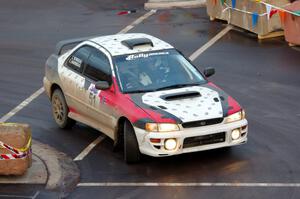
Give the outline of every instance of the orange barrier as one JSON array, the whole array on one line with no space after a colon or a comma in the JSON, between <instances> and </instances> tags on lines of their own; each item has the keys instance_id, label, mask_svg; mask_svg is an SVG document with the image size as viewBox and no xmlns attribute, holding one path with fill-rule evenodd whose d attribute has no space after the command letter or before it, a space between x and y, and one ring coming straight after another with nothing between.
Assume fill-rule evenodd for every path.
<instances>
[{"instance_id":1,"label":"orange barrier","mask_svg":"<svg viewBox=\"0 0 300 199\"><path fill-rule=\"evenodd\" d=\"M297 16L290 13L285 13L284 22L283 24L284 28L284 32L286 41L292 46L293 45L300 45L300 16ZM296 0L298 1L294 1L291 5L286 6L286 9L290 11L299 13L300 11L300 0Z\"/></svg>"}]
</instances>

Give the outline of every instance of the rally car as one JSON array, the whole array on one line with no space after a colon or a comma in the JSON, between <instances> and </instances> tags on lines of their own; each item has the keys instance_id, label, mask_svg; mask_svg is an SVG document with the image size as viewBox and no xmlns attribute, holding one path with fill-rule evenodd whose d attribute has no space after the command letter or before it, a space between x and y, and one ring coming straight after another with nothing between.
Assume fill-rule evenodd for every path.
<instances>
[{"instance_id":1,"label":"rally car","mask_svg":"<svg viewBox=\"0 0 300 199\"><path fill-rule=\"evenodd\" d=\"M99 130L114 140L115 146L124 147L124 158L127 163L139 161L141 154L157 157L169 156L179 154L232 146L246 143L248 126L244 111L236 101L217 86L211 82L207 78L215 73L214 68L206 68L202 73L179 51L166 42L146 34L137 33L133 34L121 34L77 39L59 42L55 53L47 59L45 75L43 81L46 92L51 101L54 119L60 128L71 128L78 121Z\"/></svg>"}]
</instances>

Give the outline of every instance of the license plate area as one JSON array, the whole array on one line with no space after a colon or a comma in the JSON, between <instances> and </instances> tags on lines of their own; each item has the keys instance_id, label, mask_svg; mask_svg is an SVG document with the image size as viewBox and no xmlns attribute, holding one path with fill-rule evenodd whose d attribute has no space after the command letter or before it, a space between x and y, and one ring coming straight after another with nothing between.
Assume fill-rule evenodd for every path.
<instances>
[{"instance_id":1,"label":"license plate area","mask_svg":"<svg viewBox=\"0 0 300 199\"><path fill-rule=\"evenodd\" d=\"M225 137L226 133L224 132L220 132L222 133L218 133L206 135L191 137L189 137L184 139L183 148L186 148L200 146L211 144L213 144L225 142Z\"/></svg>"}]
</instances>

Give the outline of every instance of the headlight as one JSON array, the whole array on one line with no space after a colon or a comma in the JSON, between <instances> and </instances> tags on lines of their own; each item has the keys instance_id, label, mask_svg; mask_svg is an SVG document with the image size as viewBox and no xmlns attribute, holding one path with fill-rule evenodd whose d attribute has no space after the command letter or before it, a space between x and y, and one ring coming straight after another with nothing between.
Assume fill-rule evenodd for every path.
<instances>
[{"instance_id":1,"label":"headlight","mask_svg":"<svg viewBox=\"0 0 300 199\"><path fill-rule=\"evenodd\" d=\"M225 123L229 123L237 121L244 119L245 119L245 112L246 111L242 110L238 112L233 114L226 117L225 118Z\"/></svg>"},{"instance_id":2,"label":"headlight","mask_svg":"<svg viewBox=\"0 0 300 199\"><path fill-rule=\"evenodd\" d=\"M147 131L158 132L163 132L178 131L180 130L178 125L177 124L165 123L146 123L145 128Z\"/></svg>"}]
</instances>

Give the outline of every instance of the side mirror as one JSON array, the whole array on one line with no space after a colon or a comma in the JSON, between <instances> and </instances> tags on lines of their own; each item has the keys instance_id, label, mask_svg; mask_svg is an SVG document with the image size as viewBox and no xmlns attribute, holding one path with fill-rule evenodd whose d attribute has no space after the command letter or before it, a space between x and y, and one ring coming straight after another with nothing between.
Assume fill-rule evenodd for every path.
<instances>
[{"instance_id":1,"label":"side mirror","mask_svg":"<svg viewBox=\"0 0 300 199\"><path fill-rule=\"evenodd\" d=\"M211 67L207 67L209 68L205 68L203 72L205 76L205 77L209 77L215 74L215 69Z\"/></svg>"},{"instance_id":2,"label":"side mirror","mask_svg":"<svg viewBox=\"0 0 300 199\"><path fill-rule=\"evenodd\" d=\"M95 83L95 88L99 90L106 90L110 88L110 84L106 81L99 81Z\"/></svg>"}]
</instances>

